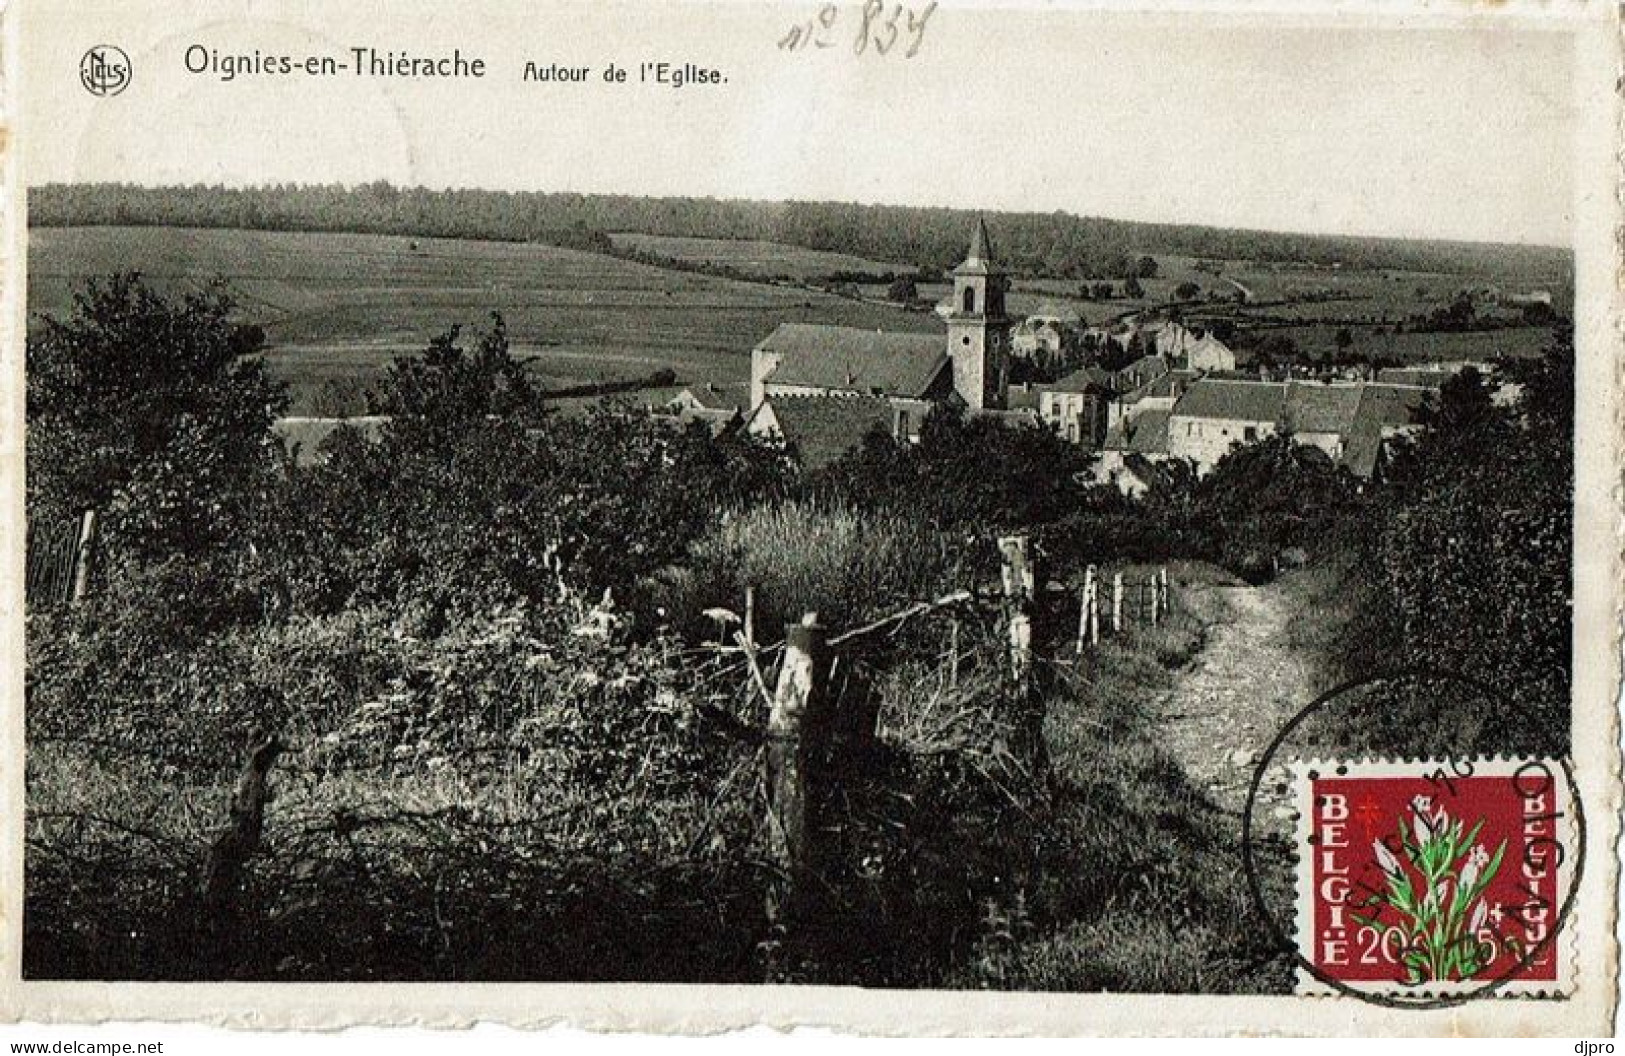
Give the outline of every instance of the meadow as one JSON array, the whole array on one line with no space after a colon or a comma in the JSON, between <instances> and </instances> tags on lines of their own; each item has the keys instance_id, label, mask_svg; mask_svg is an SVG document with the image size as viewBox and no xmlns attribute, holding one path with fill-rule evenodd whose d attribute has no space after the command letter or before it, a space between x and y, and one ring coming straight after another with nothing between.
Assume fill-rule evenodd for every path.
<instances>
[{"instance_id":1,"label":"meadow","mask_svg":"<svg viewBox=\"0 0 1625 1056\"><path fill-rule=\"evenodd\" d=\"M747 277L761 279L783 278L795 281L818 281L839 273L864 274L879 277L910 270L907 266L876 261L852 255L809 249L800 246L762 240L668 236L627 232L609 236L616 248L656 255L689 264L727 268Z\"/></svg>"},{"instance_id":2,"label":"meadow","mask_svg":"<svg viewBox=\"0 0 1625 1056\"><path fill-rule=\"evenodd\" d=\"M375 378L396 355L422 349L430 337L455 324L483 324L493 310L503 313L515 350L546 388L641 379L663 368L675 370L679 382L739 382L747 376L750 349L782 322L810 322L929 332L938 324L928 316L811 291L663 269L594 253L535 244L351 234L145 227L38 228L30 232L30 316L70 311L73 285L88 276L134 268L160 291L179 292L198 288L217 276L227 279L244 318L267 331L266 361L273 376L290 384L293 414L336 413L330 381L351 388Z\"/></svg>"},{"instance_id":3,"label":"meadow","mask_svg":"<svg viewBox=\"0 0 1625 1056\"><path fill-rule=\"evenodd\" d=\"M901 266L775 242L616 234L615 245L758 277L748 280L655 266L604 254L539 244L361 234L162 227L43 227L30 231L29 317L69 311L73 286L87 276L133 268L166 293L196 289L218 276L227 280L244 319L266 329L266 362L273 376L289 385L292 415L341 415L365 412L362 395L396 356L422 349L430 337L455 324L482 325L495 310L504 314L513 347L544 389L579 392L584 385L602 385L658 401L676 390L651 384L657 371L674 371L677 384L743 382L751 348L782 322L809 322L932 333L942 325L933 315L889 305L885 283L864 284L862 300L768 280L782 276L794 283L815 282L837 272L889 273ZM1439 307L1461 289L1498 280L1509 290L1534 286L1538 276L1485 276L1158 257L1158 277L1144 280L1142 298L1084 301L1072 280L1017 278L1008 300L1012 314L1075 314L1093 325L1175 299L1179 283L1194 282L1207 294L1234 295L1231 279L1249 289L1255 308L1217 307L1242 323L1293 324L1279 330L1307 353L1333 351L1337 329L1350 326L1360 347L1402 361L1488 358L1500 351L1532 355L1546 340L1543 328L1457 334L1378 334L1375 326ZM921 284L918 294L933 303L948 296L946 284Z\"/></svg>"}]
</instances>

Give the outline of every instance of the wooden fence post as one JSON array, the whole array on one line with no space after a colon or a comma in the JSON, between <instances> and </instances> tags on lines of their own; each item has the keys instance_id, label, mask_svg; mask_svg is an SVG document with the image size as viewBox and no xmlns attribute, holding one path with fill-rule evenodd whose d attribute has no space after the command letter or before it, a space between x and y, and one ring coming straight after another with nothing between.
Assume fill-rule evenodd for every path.
<instances>
[{"instance_id":1,"label":"wooden fence post","mask_svg":"<svg viewBox=\"0 0 1625 1056\"><path fill-rule=\"evenodd\" d=\"M755 646L754 630L755 598L754 585L746 585L745 592L744 616L742 632L747 651L753 651Z\"/></svg>"},{"instance_id":2,"label":"wooden fence post","mask_svg":"<svg viewBox=\"0 0 1625 1056\"><path fill-rule=\"evenodd\" d=\"M1161 609L1165 620L1170 610L1170 599L1167 567L1163 566L1158 571L1158 590L1160 598Z\"/></svg>"},{"instance_id":3,"label":"wooden fence post","mask_svg":"<svg viewBox=\"0 0 1625 1056\"><path fill-rule=\"evenodd\" d=\"M1147 585L1150 602L1150 623L1153 628L1158 626L1160 617L1160 593L1158 584L1154 575Z\"/></svg>"},{"instance_id":4,"label":"wooden fence post","mask_svg":"<svg viewBox=\"0 0 1625 1056\"><path fill-rule=\"evenodd\" d=\"M211 925L222 924L238 888L246 861L258 851L263 828L265 808L270 799L268 776L276 758L283 750L282 742L273 734L258 736L242 771L230 802L228 816L210 845L202 876L201 895L205 919Z\"/></svg>"},{"instance_id":5,"label":"wooden fence post","mask_svg":"<svg viewBox=\"0 0 1625 1056\"><path fill-rule=\"evenodd\" d=\"M97 532L97 512L93 509L83 511L75 554L74 575L70 600L72 605L78 606L88 594L90 582L95 541Z\"/></svg>"},{"instance_id":6,"label":"wooden fence post","mask_svg":"<svg viewBox=\"0 0 1625 1056\"><path fill-rule=\"evenodd\" d=\"M1026 536L1008 536L1000 539L998 544L1003 558L1002 578L1007 610L1009 642L1012 678L1019 683L1027 678L1031 666L1032 635L1031 612L1034 595L1034 575L1028 554L1028 542Z\"/></svg>"},{"instance_id":7,"label":"wooden fence post","mask_svg":"<svg viewBox=\"0 0 1625 1056\"><path fill-rule=\"evenodd\" d=\"M769 718L767 736L768 846L780 876L768 889L766 910L774 937L782 942L804 911L818 857L815 843L819 829L813 816L815 801L808 779L822 748L820 741L828 727L826 630L816 622L816 614L808 614L800 624L787 625L784 651ZM770 962L769 975L777 975L781 965Z\"/></svg>"},{"instance_id":8,"label":"wooden fence post","mask_svg":"<svg viewBox=\"0 0 1625 1056\"><path fill-rule=\"evenodd\" d=\"M1124 588L1122 572L1114 573L1113 583L1112 614L1111 620L1113 634L1120 634L1122 630L1123 608L1123 592Z\"/></svg>"},{"instance_id":9,"label":"wooden fence post","mask_svg":"<svg viewBox=\"0 0 1625 1056\"><path fill-rule=\"evenodd\" d=\"M1090 565L1086 567L1085 577L1080 592L1080 608L1076 647L1077 652L1081 655L1085 648L1089 630L1091 609L1095 578L1095 565Z\"/></svg>"},{"instance_id":10,"label":"wooden fence post","mask_svg":"<svg viewBox=\"0 0 1625 1056\"><path fill-rule=\"evenodd\" d=\"M1100 637L1100 621L1099 580L1098 576L1092 576L1089 585L1089 600L1090 640L1091 646L1098 646Z\"/></svg>"}]
</instances>

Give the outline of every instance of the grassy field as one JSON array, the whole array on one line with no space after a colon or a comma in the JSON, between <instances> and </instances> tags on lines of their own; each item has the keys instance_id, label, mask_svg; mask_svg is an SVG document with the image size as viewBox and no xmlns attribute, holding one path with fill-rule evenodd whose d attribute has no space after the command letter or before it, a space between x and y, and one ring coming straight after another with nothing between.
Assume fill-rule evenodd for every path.
<instances>
[{"instance_id":1,"label":"grassy field","mask_svg":"<svg viewBox=\"0 0 1625 1056\"><path fill-rule=\"evenodd\" d=\"M665 270L596 254L538 245L345 234L161 228L41 228L30 232L30 314L67 312L76 281L123 268L140 270L160 289L184 291L221 275L229 281L248 320L266 327L270 370L292 387L295 413L334 413L322 400L328 382L367 382L399 353L423 348L430 337L454 324L483 325L491 311L502 311L515 347L547 386L561 386L641 377L667 366L683 381L739 382L747 376L749 350L781 322L813 322L929 332L941 325L930 317L809 291Z\"/></svg>"},{"instance_id":2,"label":"grassy field","mask_svg":"<svg viewBox=\"0 0 1625 1056\"><path fill-rule=\"evenodd\" d=\"M820 280L839 272L858 273L879 276L910 270L908 266L874 261L851 255L807 249L799 246L759 240L717 239L626 233L617 233L610 237L617 248L635 250L689 263L726 267L753 278L770 279L780 277L798 281Z\"/></svg>"},{"instance_id":3,"label":"grassy field","mask_svg":"<svg viewBox=\"0 0 1625 1056\"><path fill-rule=\"evenodd\" d=\"M1350 327L1354 350L1407 363L1459 360L1481 361L1504 357L1522 358L1536 356L1551 342L1551 327L1523 327L1491 331L1419 333L1378 333L1372 328ZM1336 349L1337 325L1289 327L1268 331L1290 337L1302 353L1329 354Z\"/></svg>"},{"instance_id":4,"label":"grassy field","mask_svg":"<svg viewBox=\"0 0 1625 1056\"><path fill-rule=\"evenodd\" d=\"M1089 324L1099 324L1140 309L1174 302L1179 285L1191 281L1200 288L1199 299L1213 299L1217 310L1232 315L1237 283L1246 289L1253 307L1241 311L1240 318L1301 319L1307 323L1368 324L1388 323L1444 306L1462 289L1494 284L1509 293L1548 288L1561 312L1572 300L1571 289L1542 283L1538 277L1513 274L1474 276L1417 271L1329 269L1302 264L1276 264L1253 261L1201 261L1189 257L1158 256L1158 277L1142 280L1143 297L1118 297L1102 302L1077 297L1080 284L1111 281L1121 295L1123 281L1103 276L1082 280L1017 278L1007 301L1014 315L1079 313ZM939 301L948 295L948 285L934 284L920 287L920 296ZM867 295L884 296L884 286L865 287Z\"/></svg>"},{"instance_id":5,"label":"grassy field","mask_svg":"<svg viewBox=\"0 0 1625 1056\"><path fill-rule=\"evenodd\" d=\"M30 233L30 314L67 312L74 284L87 276L134 268L165 291L191 289L218 276L228 280L248 320L266 328L270 371L289 384L296 414L359 413L359 392L399 354L417 350L449 325L482 325L493 310L503 312L515 348L546 388L626 382L669 367L682 383L743 381L751 348L781 322L812 322L931 333L942 326L933 316L810 290L653 267L599 254L540 245L375 235L145 227L38 228ZM1301 318L1306 324L1282 330L1305 351L1333 347L1338 326L1351 325L1358 344L1407 361L1488 357L1499 351L1534 352L1547 340L1545 329L1463 334L1376 334L1370 324L1437 307L1471 282L1462 276L1392 271L1362 272L1232 261L1217 264L1166 256L1139 300L1083 301L1073 280L1017 279L1009 300L1013 314L1076 313L1092 324L1171 299L1179 282L1196 281L1205 291L1234 292L1226 277L1246 285L1256 301L1318 293L1341 299L1245 310L1240 317ZM617 235L616 242L683 259L723 264L746 273L810 280L838 271L888 272L894 265L769 242ZM937 284L921 287L920 296L940 301L949 287ZM887 296L883 283L863 288L876 302Z\"/></svg>"}]
</instances>

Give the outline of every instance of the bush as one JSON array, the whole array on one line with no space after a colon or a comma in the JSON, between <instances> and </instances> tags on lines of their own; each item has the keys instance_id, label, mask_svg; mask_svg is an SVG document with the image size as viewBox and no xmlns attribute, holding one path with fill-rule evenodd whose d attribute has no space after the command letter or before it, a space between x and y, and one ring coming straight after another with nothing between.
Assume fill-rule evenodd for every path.
<instances>
[{"instance_id":1,"label":"bush","mask_svg":"<svg viewBox=\"0 0 1625 1056\"><path fill-rule=\"evenodd\" d=\"M631 643L612 609L558 606L501 610L437 638L418 637L393 616L372 610L223 635L184 650L148 654L129 648L117 625L81 626L77 634L31 635L29 681L30 790L29 971L84 977L475 978L740 978L752 975L753 944L762 936L754 741L738 732L760 723L737 680L713 684L668 640ZM230 781L255 730L276 729L292 749L271 775L278 795L268 815L264 856L254 863L239 908L254 924L254 939L213 963L194 935L196 878Z\"/></svg>"}]
</instances>

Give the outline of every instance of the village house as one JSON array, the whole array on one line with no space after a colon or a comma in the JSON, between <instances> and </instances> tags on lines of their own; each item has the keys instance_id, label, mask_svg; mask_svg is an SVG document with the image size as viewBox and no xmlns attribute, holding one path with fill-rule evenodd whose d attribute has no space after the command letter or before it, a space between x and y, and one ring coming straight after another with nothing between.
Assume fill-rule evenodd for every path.
<instances>
[{"instance_id":1,"label":"village house","mask_svg":"<svg viewBox=\"0 0 1625 1056\"><path fill-rule=\"evenodd\" d=\"M1314 446L1362 477L1374 472L1382 443L1416 428L1416 415L1430 391L1421 387L1371 383L1268 382L1204 378L1192 384L1170 410L1167 456L1191 460L1200 472L1208 472L1235 444L1254 442L1287 430L1297 442Z\"/></svg>"},{"instance_id":2,"label":"village house","mask_svg":"<svg viewBox=\"0 0 1625 1056\"><path fill-rule=\"evenodd\" d=\"M1189 328L1178 322L1167 322L1155 332L1154 346L1157 354L1170 364L1201 373L1234 371L1238 365L1235 353L1209 331Z\"/></svg>"},{"instance_id":3,"label":"village house","mask_svg":"<svg viewBox=\"0 0 1625 1056\"><path fill-rule=\"evenodd\" d=\"M1009 407L1007 386L1012 324L1004 306L1009 279L994 257L985 223L978 220L964 261L953 272L953 292L944 335L875 331L849 327L794 323L781 324L753 349L746 429L754 435L781 437L804 465L816 465L860 444L869 433L879 430L899 439L915 439L926 410L948 404L1013 423L1036 423L1036 410Z\"/></svg>"},{"instance_id":4,"label":"village house","mask_svg":"<svg viewBox=\"0 0 1625 1056\"><path fill-rule=\"evenodd\" d=\"M1420 386L1366 382L1279 382L1205 377L1188 380L1166 405L1162 400L1133 414L1122 414L1109 429L1096 462L1096 480L1115 484L1127 494L1142 494L1155 476L1155 467L1170 460L1188 460L1200 475L1207 473L1237 445L1251 443L1285 432L1297 443L1312 446L1362 480L1376 475L1390 441L1419 431L1418 415L1433 390Z\"/></svg>"},{"instance_id":5,"label":"village house","mask_svg":"<svg viewBox=\"0 0 1625 1056\"><path fill-rule=\"evenodd\" d=\"M693 422L703 422L715 436L730 432L743 424L745 403L749 396L745 386L705 383L686 387L662 406L660 413L683 425Z\"/></svg>"},{"instance_id":6,"label":"village house","mask_svg":"<svg viewBox=\"0 0 1625 1056\"><path fill-rule=\"evenodd\" d=\"M1089 366L1073 372L1055 382L1037 386L1039 419L1058 435L1069 442L1097 446L1103 441L1108 427L1107 416L1110 408L1116 404L1113 373L1097 366Z\"/></svg>"},{"instance_id":7,"label":"village house","mask_svg":"<svg viewBox=\"0 0 1625 1056\"><path fill-rule=\"evenodd\" d=\"M1059 356L1064 350L1069 330L1074 324L1056 314L1030 315L1014 329L1012 339L1012 354L1019 357L1032 358L1040 354Z\"/></svg>"}]
</instances>

